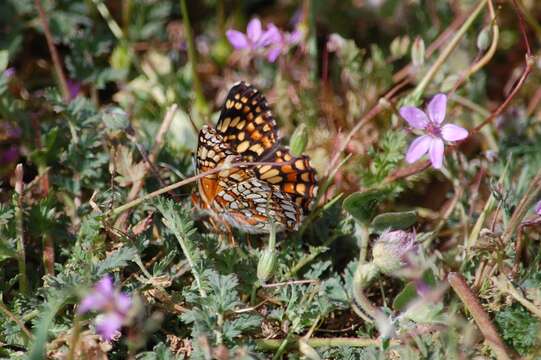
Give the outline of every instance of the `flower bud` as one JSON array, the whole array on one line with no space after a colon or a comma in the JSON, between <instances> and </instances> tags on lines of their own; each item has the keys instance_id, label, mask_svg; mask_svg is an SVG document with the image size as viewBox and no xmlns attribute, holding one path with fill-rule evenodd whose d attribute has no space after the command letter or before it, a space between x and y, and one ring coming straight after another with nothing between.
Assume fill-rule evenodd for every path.
<instances>
[{"instance_id":1,"label":"flower bud","mask_svg":"<svg viewBox=\"0 0 541 360\"><path fill-rule=\"evenodd\" d=\"M355 288L362 289L366 288L374 278L378 275L379 271L378 267L373 263L369 263L359 264L355 272L353 280L353 284Z\"/></svg>"},{"instance_id":2,"label":"flower bud","mask_svg":"<svg viewBox=\"0 0 541 360\"><path fill-rule=\"evenodd\" d=\"M477 38L476 44L478 49L482 52L486 51L489 48L491 40L491 27L487 26L482 29Z\"/></svg>"},{"instance_id":3,"label":"flower bud","mask_svg":"<svg viewBox=\"0 0 541 360\"><path fill-rule=\"evenodd\" d=\"M415 234L401 230L395 231L387 231L381 234L378 240L376 241L372 250L373 262L378 269L384 274L391 275L405 266L408 262L408 256L416 252L417 248L415 238Z\"/></svg>"},{"instance_id":4,"label":"flower bud","mask_svg":"<svg viewBox=\"0 0 541 360\"><path fill-rule=\"evenodd\" d=\"M295 156L301 156L304 151L306 147L308 140L308 133L306 125L303 123L297 127L292 136L290 142L290 147L291 153Z\"/></svg>"},{"instance_id":5,"label":"flower bud","mask_svg":"<svg viewBox=\"0 0 541 360\"><path fill-rule=\"evenodd\" d=\"M274 271L277 262L276 257L275 243L276 241L276 229L274 224L272 224L271 229L269 236L269 243L267 248L262 253L258 263L257 271L257 275L258 279L262 284L266 282L272 275Z\"/></svg>"},{"instance_id":6,"label":"flower bud","mask_svg":"<svg viewBox=\"0 0 541 360\"><path fill-rule=\"evenodd\" d=\"M116 70L123 70L127 71L129 69L131 61L130 51L128 47L124 44L118 44L114 49L111 55L110 60L111 67Z\"/></svg>"},{"instance_id":7,"label":"flower bud","mask_svg":"<svg viewBox=\"0 0 541 360\"><path fill-rule=\"evenodd\" d=\"M339 52L345 45L346 41L343 37L336 33L334 33L330 35L326 45L329 52Z\"/></svg>"},{"instance_id":8,"label":"flower bud","mask_svg":"<svg viewBox=\"0 0 541 360\"><path fill-rule=\"evenodd\" d=\"M274 269L276 265L276 250L267 248L263 252L259 260L257 270L257 276L260 282L264 283L272 276Z\"/></svg>"},{"instance_id":9,"label":"flower bud","mask_svg":"<svg viewBox=\"0 0 541 360\"><path fill-rule=\"evenodd\" d=\"M412 46L411 50L411 54L412 62L415 67L419 67L423 65L424 64L425 56L425 45L423 39L419 37L416 37Z\"/></svg>"}]
</instances>

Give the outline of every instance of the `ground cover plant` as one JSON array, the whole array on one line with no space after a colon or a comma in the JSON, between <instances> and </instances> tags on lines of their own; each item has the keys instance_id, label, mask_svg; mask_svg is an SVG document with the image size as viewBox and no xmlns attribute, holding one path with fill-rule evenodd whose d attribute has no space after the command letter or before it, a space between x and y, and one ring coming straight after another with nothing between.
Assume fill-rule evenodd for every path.
<instances>
[{"instance_id":1,"label":"ground cover plant","mask_svg":"<svg viewBox=\"0 0 541 360\"><path fill-rule=\"evenodd\" d=\"M541 357L541 87L541 3L528 0L388 0L306 1L8 0L0 2L0 354L2 359L466 359L470 358L533 359Z\"/></svg>"}]
</instances>

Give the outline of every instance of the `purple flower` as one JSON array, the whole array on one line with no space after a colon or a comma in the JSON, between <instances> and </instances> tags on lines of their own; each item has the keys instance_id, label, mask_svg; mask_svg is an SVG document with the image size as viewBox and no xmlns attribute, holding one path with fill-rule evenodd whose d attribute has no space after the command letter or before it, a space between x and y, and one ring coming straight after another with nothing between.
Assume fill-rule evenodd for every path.
<instances>
[{"instance_id":1,"label":"purple flower","mask_svg":"<svg viewBox=\"0 0 541 360\"><path fill-rule=\"evenodd\" d=\"M17 144L22 132L20 128L6 121L7 122L0 122L0 165L4 166L13 163L19 158L20 152L19 145Z\"/></svg>"},{"instance_id":2,"label":"purple flower","mask_svg":"<svg viewBox=\"0 0 541 360\"><path fill-rule=\"evenodd\" d=\"M81 83L70 79L68 79L67 82L68 89L70 94L70 99L72 100L76 98L79 94L81 90Z\"/></svg>"},{"instance_id":3,"label":"purple flower","mask_svg":"<svg viewBox=\"0 0 541 360\"><path fill-rule=\"evenodd\" d=\"M7 78L10 78L15 75L15 68L11 67L6 69L5 69L2 75Z\"/></svg>"},{"instance_id":4,"label":"purple flower","mask_svg":"<svg viewBox=\"0 0 541 360\"><path fill-rule=\"evenodd\" d=\"M267 58L269 62L274 62L278 57L280 55L287 52L289 48L296 45L300 43L303 37L303 32L297 28L293 32L289 33L285 32L281 32L274 24L269 24L269 29L273 29L273 34L272 43L269 50L267 54Z\"/></svg>"},{"instance_id":5,"label":"purple flower","mask_svg":"<svg viewBox=\"0 0 541 360\"><path fill-rule=\"evenodd\" d=\"M106 340L111 340L119 334L119 330L122 326L132 305L132 300L130 296L124 293L118 291L114 288L112 278L108 275L97 282L92 290L81 302L77 310L80 315L90 311L102 312L95 320L96 331Z\"/></svg>"},{"instance_id":6,"label":"purple flower","mask_svg":"<svg viewBox=\"0 0 541 360\"><path fill-rule=\"evenodd\" d=\"M225 33L229 41L235 49L247 49L252 51L264 48L268 46L277 39L276 27L268 26L266 31L263 31L261 22L257 17L248 22L246 34L235 30L230 29Z\"/></svg>"},{"instance_id":7,"label":"purple flower","mask_svg":"<svg viewBox=\"0 0 541 360\"><path fill-rule=\"evenodd\" d=\"M534 209L536 214L541 216L541 200L536 204Z\"/></svg>"},{"instance_id":8,"label":"purple flower","mask_svg":"<svg viewBox=\"0 0 541 360\"><path fill-rule=\"evenodd\" d=\"M446 113L447 97L445 94L436 94L428 104L426 113L416 107L408 106L400 108L400 114L408 123L414 129L422 130L425 134L415 139L411 144L406 155L406 162L413 163L427 153L434 168L439 169L442 167L444 152L444 141L457 141L465 139L468 135L468 131L462 127L452 124L441 125L445 118Z\"/></svg>"},{"instance_id":9,"label":"purple flower","mask_svg":"<svg viewBox=\"0 0 541 360\"><path fill-rule=\"evenodd\" d=\"M19 151L18 146L14 145L10 145L7 149L3 150L0 149L0 165L4 166L15 162L18 158L20 154Z\"/></svg>"}]
</instances>

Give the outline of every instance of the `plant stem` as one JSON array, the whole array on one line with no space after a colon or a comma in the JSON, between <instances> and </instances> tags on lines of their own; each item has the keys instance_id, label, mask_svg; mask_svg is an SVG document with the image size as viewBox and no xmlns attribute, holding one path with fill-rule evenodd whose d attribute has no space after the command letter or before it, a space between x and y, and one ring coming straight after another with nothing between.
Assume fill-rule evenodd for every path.
<instances>
[{"instance_id":1,"label":"plant stem","mask_svg":"<svg viewBox=\"0 0 541 360\"><path fill-rule=\"evenodd\" d=\"M410 96L414 99L419 99L430 82L458 44L461 39L477 17L482 9L486 4L488 0L480 0L475 8L456 33L455 35L441 53L435 62L423 77Z\"/></svg>"},{"instance_id":2,"label":"plant stem","mask_svg":"<svg viewBox=\"0 0 541 360\"><path fill-rule=\"evenodd\" d=\"M541 170L539 170L535 177L531 182L525 194L521 200L513 213L505 230L502 236L502 240L504 244L509 243L517 228L520 224L533 203L538 196L541 191Z\"/></svg>"},{"instance_id":3,"label":"plant stem","mask_svg":"<svg viewBox=\"0 0 541 360\"><path fill-rule=\"evenodd\" d=\"M19 275L19 286L20 290L23 295L28 295L29 291L28 278L27 278L25 254L24 239L23 212L23 194L24 190L23 175L23 168L22 164L17 164L15 171L15 182L16 202L15 215L17 239L17 255Z\"/></svg>"},{"instance_id":4,"label":"plant stem","mask_svg":"<svg viewBox=\"0 0 541 360\"><path fill-rule=\"evenodd\" d=\"M47 16L44 10L40 0L35 0L35 4L38 10L39 16L41 22L53 63L60 87L63 98L66 103L70 101L70 94L65 74L64 74L63 70L58 53L53 40L50 30Z\"/></svg>"},{"instance_id":5,"label":"plant stem","mask_svg":"<svg viewBox=\"0 0 541 360\"><path fill-rule=\"evenodd\" d=\"M358 337L356 338L311 338L304 340L312 347L342 347L340 346L358 347L379 346L382 342L378 339ZM255 341L257 347L263 350L274 350L279 348L286 339L256 339ZM298 339L292 338L286 346L286 349L296 343ZM399 341L391 338L391 345L397 345Z\"/></svg>"},{"instance_id":6,"label":"plant stem","mask_svg":"<svg viewBox=\"0 0 541 360\"><path fill-rule=\"evenodd\" d=\"M110 30L117 39L121 41L125 41L125 36L123 31L117 23L113 18L107 7L102 0L93 0L94 3L97 9L100 14L105 20Z\"/></svg>"},{"instance_id":7,"label":"plant stem","mask_svg":"<svg viewBox=\"0 0 541 360\"><path fill-rule=\"evenodd\" d=\"M203 93L202 88L199 77L197 73L197 56L195 47L193 37L189 16L186 4L186 0L180 0L180 4L188 48L188 57L190 64L192 76L193 87L195 95L195 104L196 108L200 113L205 114L208 112L208 107Z\"/></svg>"},{"instance_id":8,"label":"plant stem","mask_svg":"<svg viewBox=\"0 0 541 360\"><path fill-rule=\"evenodd\" d=\"M288 346L292 337L291 333L288 333L285 339L281 340L279 340L276 353L274 355L272 358L272 360L276 360L280 359L283 353L284 353Z\"/></svg>"},{"instance_id":9,"label":"plant stem","mask_svg":"<svg viewBox=\"0 0 541 360\"><path fill-rule=\"evenodd\" d=\"M503 360L512 359L511 352L506 346L491 321L489 317L469 287L461 274L454 272L448 274L448 281L451 286L472 316L478 326L486 341L498 359Z\"/></svg>"},{"instance_id":10,"label":"plant stem","mask_svg":"<svg viewBox=\"0 0 541 360\"><path fill-rule=\"evenodd\" d=\"M174 231L175 236L190 266L193 276L200 293L201 297L207 297L206 293L202 287L199 272L195 264L193 256L187 243L189 240L182 236L178 231Z\"/></svg>"},{"instance_id":11,"label":"plant stem","mask_svg":"<svg viewBox=\"0 0 541 360\"><path fill-rule=\"evenodd\" d=\"M359 263L366 263L368 250L369 238L370 233L367 225L356 220L355 221L355 232L359 240L360 255L359 256Z\"/></svg>"},{"instance_id":12,"label":"plant stem","mask_svg":"<svg viewBox=\"0 0 541 360\"><path fill-rule=\"evenodd\" d=\"M70 338L69 351L66 360L71 360L75 359L75 356L78 342L80 335L80 319L78 315L75 315L73 322L73 330L71 340Z\"/></svg>"},{"instance_id":13,"label":"plant stem","mask_svg":"<svg viewBox=\"0 0 541 360\"><path fill-rule=\"evenodd\" d=\"M213 169L182 180L147 194L132 201L130 201L125 204L108 211L103 215L107 216L115 216L146 201L163 194L207 176L214 174L226 169L243 166L273 165L284 165L284 163L274 162L236 162L238 163L224 164Z\"/></svg>"},{"instance_id":14,"label":"plant stem","mask_svg":"<svg viewBox=\"0 0 541 360\"><path fill-rule=\"evenodd\" d=\"M6 317L10 319L17 324L17 325L21 330L23 334L23 337L27 340L33 340L33 336L26 326L25 326L23 321L20 319L8 309L1 299L0 300L0 310Z\"/></svg>"}]
</instances>

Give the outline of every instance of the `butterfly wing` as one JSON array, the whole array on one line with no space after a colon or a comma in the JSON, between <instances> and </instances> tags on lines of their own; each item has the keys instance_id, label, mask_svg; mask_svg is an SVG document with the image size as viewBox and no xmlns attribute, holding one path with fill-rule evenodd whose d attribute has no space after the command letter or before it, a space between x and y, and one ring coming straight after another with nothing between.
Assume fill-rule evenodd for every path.
<instances>
[{"instance_id":1,"label":"butterfly wing","mask_svg":"<svg viewBox=\"0 0 541 360\"><path fill-rule=\"evenodd\" d=\"M252 161L259 160L272 151L277 141L278 134L276 122L271 112L267 101L256 88L245 82L239 82L233 86L229 92L222 108L219 120L216 126L217 131L230 146L231 150L242 156L247 161Z\"/></svg>"},{"instance_id":2,"label":"butterfly wing","mask_svg":"<svg viewBox=\"0 0 541 360\"><path fill-rule=\"evenodd\" d=\"M227 222L237 228L249 233L269 233L271 225L274 222L277 231L290 230L296 230L302 219L302 212L300 208L294 204L290 197L282 192L276 187L256 178L252 173L245 181L237 182L231 182L220 192L216 195L215 202L218 208L218 212L223 218Z\"/></svg>"},{"instance_id":3,"label":"butterfly wing","mask_svg":"<svg viewBox=\"0 0 541 360\"><path fill-rule=\"evenodd\" d=\"M256 173L258 178L271 184L278 187L283 193L287 194L298 207L302 209L303 216L307 214L317 193L317 179L315 170L312 167L308 156L304 155L297 157L292 156L287 148L280 148L273 153L271 158L269 158L269 162L280 163L275 165L261 165L256 167Z\"/></svg>"}]
</instances>

